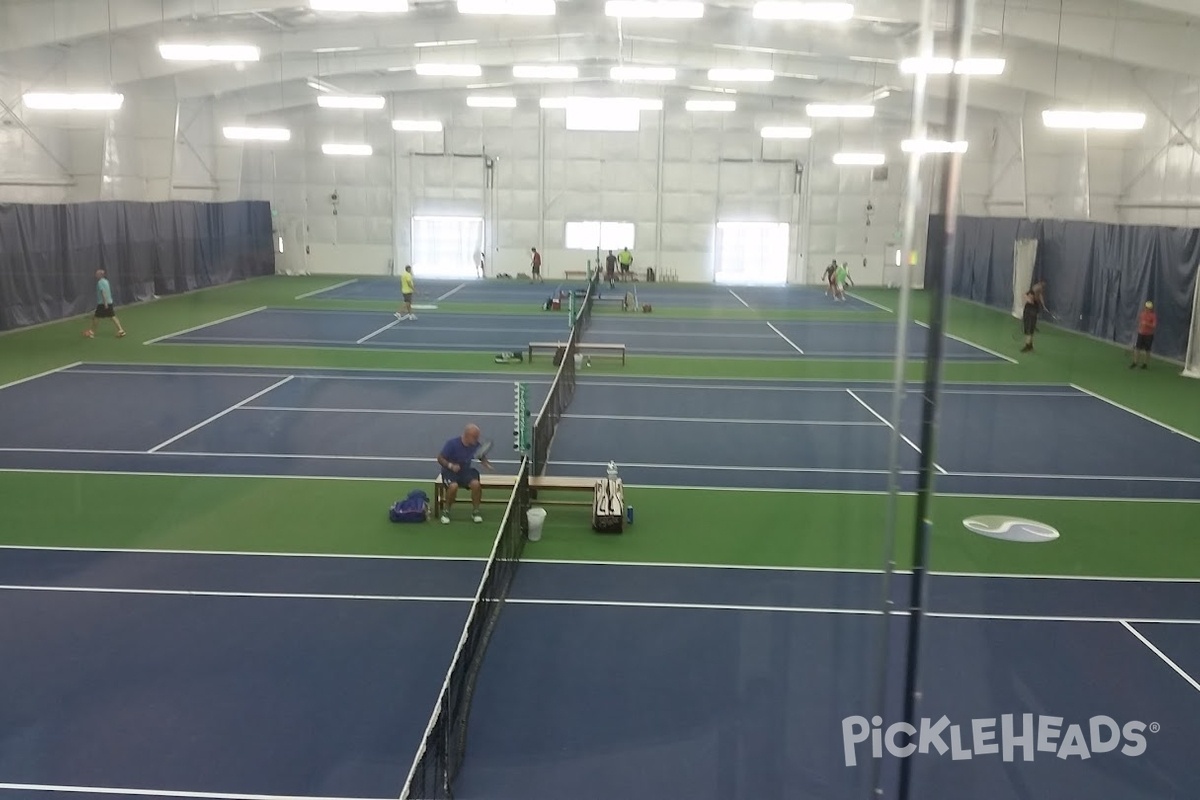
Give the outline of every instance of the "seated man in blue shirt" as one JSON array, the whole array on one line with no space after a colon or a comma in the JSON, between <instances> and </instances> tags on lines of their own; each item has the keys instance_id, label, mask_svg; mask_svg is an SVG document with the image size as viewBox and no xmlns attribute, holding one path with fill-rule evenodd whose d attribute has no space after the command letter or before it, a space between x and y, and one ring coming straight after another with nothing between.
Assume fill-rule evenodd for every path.
<instances>
[{"instance_id":1,"label":"seated man in blue shirt","mask_svg":"<svg viewBox=\"0 0 1200 800\"><path fill-rule=\"evenodd\" d=\"M450 521L449 513L454 503L459 487L470 488L473 507L473 522L478 523L482 522L480 507L482 492L479 472L470 465L480 441L480 428L473 424L468 424L460 436L449 439L444 445L437 459L441 469L441 478L446 488L445 500L440 522L447 525ZM480 462L485 469L491 471L492 467L485 455Z\"/></svg>"}]
</instances>

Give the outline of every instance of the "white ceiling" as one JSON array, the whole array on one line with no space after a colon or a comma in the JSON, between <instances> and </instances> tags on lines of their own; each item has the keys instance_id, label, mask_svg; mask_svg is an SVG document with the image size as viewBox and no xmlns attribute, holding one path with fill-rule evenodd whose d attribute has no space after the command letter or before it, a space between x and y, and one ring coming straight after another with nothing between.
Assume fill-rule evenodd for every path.
<instances>
[{"instance_id":1,"label":"white ceiling","mask_svg":"<svg viewBox=\"0 0 1200 800\"><path fill-rule=\"evenodd\" d=\"M494 86L526 96L606 88L608 68L619 63L674 66L680 71L673 86L637 85L638 94L714 90L705 73L710 66L771 66L779 76L770 84L737 84L738 96L771 107L811 101L862 101L877 87L894 89L880 110L900 116L908 112L911 77L898 73L897 61L916 52L919 0L857 0L855 20L840 25L753 20L750 1L709 3L701 21L616 20L603 15L603 0L560 0L555 17L480 17L459 15L453 1L416 2L405 15L332 15L311 11L306 0L0 0L0 101L13 106L21 91L112 87L129 95L170 91L181 100L214 97L264 113L313 103L316 92L305 83L315 77L348 92L424 93ZM1165 96L1200 91L1200 0L975 0L973 54L1008 58L1005 75L971 80L970 104L997 112L1019 113L1031 103L1135 106L1153 113L1146 86ZM263 60L238 67L162 61L155 47L162 40L249 42L262 47ZM544 86L511 78L512 64L561 62L580 66L580 86ZM485 67L480 79L435 79L416 76L410 68L418 61L468 61ZM941 38L954 16L952 0L931 0ZM931 82L934 98L946 95L945 80ZM351 47L354 51L317 54L318 49Z\"/></svg>"}]
</instances>

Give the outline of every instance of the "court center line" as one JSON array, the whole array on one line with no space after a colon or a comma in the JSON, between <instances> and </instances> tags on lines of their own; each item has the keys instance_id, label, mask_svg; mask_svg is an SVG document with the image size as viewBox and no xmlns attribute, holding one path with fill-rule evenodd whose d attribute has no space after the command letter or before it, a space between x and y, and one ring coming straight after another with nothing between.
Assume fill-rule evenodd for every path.
<instances>
[{"instance_id":1,"label":"court center line","mask_svg":"<svg viewBox=\"0 0 1200 800\"><path fill-rule=\"evenodd\" d=\"M0 390L2 390L67 370L81 365L84 363L79 361L19 379L0 385Z\"/></svg>"},{"instance_id":2,"label":"court center line","mask_svg":"<svg viewBox=\"0 0 1200 800\"><path fill-rule=\"evenodd\" d=\"M292 380L294 376L289 375L285 378L229 407L220 412L176 435L164 441L147 451L147 453L156 453L163 448L239 408Z\"/></svg>"},{"instance_id":3,"label":"court center line","mask_svg":"<svg viewBox=\"0 0 1200 800\"><path fill-rule=\"evenodd\" d=\"M394 798L358 798L335 796L297 795L272 795L223 792L215 793L192 791L152 789L140 789L67 785L0 783L0 791L18 791L60 793L73 793L130 796L146 796L184 798L193 798L197 800L394 800Z\"/></svg>"},{"instance_id":4,"label":"court center line","mask_svg":"<svg viewBox=\"0 0 1200 800\"><path fill-rule=\"evenodd\" d=\"M804 351L789 338L785 335L775 326L771 322L766 322L767 326L778 335L789 345L799 353L804 355Z\"/></svg>"},{"instance_id":5,"label":"court center line","mask_svg":"<svg viewBox=\"0 0 1200 800\"><path fill-rule=\"evenodd\" d=\"M1127 620L1120 620L1120 624L1178 674L1196 690L1200 693L1200 682L1198 682L1137 630Z\"/></svg>"},{"instance_id":6,"label":"court center line","mask_svg":"<svg viewBox=\"0 0 1200 800\"><path fill-rule=\"evenodd\" d=\"M921 450L906 436L898 431L889 421L877 412L857 395L853 390L847 389L845 391L867 410L888 427L897 433L901 439L919 454L921 454ZM946 470L936 463L932 465L943 475L948 474Z\"/></svg>"},{"instance_id":7,"label":"court center line","mask_svg":"<svg viewBox=\"0 0 1200 800\"><path fill-rule=\"evenodd\" d=\"M402 321L398 319L393 319L391 322L356 341L356 344L362 344L373 338L379 334L399 324Z\"/></svg>"},{"instance_id":8,"label":"court center line","mask_svg":"<svg viewBox=\"0 0 1200 800\"><path fill-rule=\"evenodd\" d=\"M217 320L167 334L143 342L144 345L151 345L162 341L226 322L239 318L267 310L267 306L261 306L256 308L236 314L231 315Z\"/></svg>"},{"instance_id":9,"label":"court center line","mask_svg":"<svg viewBox=\"0 0 1200 800\"><path fill-rule=\"evenodd\" d=\"M298 295L293 299L297 300L304 299L327 292L355 283L358 279L351 279L329 286Z\"/></svg>"},{"instance_id":10,"label":"court center line","mask_svg":"<svg viewBox=\"0 0 1200 800\"><path fill-rule=\"evenodd\" d=\"M448 298L466 286L466 282L464 282L443 294L437 298L438 301L442 301Z\"/></svg>"},{"instance_id":11,"label":"court center line","mask_svg":"<svg viewBox=\"0 0 1200 800\"><path fill-rule=\"evenodd\" d=\"M1100 400L1121 410L1134 415L1146 421L1150 422L1171 432L1189 439L1194 442L1200 443L1200 438L1151 417L1076 384L1072 383L1071 387L1093 398Z\"/></svg>"},{"instance_id":12,"label":"court center line","mask_svg":"<svg viewBox=\"0 0 1200 800\"><path fill-rule=\"evenodd\" d=\"M863 421L754 419L656 416L593 414L581 414L569 413L564 416L576 419L612 421L638 421L719 424L835 426L840 427L879 427L878 423ZM441 410L311 407L247 406L238 410L245 411L302 412L399 415L405 414L483 417L513 417L511 412Z\"/></svg>"},{"instance_id":13,"label":"court center line","mask_svg":"<svg viewBox=\"0 0 1200 800\"><path fill-rule=\"evenodd\" d=\"M737 293L732 290L734 289L729 289L728 292L744 306L749 309L752 308L749 303L748 303L741 297Z\"/></svg>"}]
</instances>

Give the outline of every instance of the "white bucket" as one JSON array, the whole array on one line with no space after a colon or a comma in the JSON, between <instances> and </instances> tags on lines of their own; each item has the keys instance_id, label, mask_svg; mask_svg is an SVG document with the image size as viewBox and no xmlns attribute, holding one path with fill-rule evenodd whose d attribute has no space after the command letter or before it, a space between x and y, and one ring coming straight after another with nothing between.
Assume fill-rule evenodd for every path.
<instances>
[{"instance_id":1,"label":"white bucket","mask_svg":"<svg viewBox=\"0 0 1200 800\"><path fill-rule=\"evenodd\" d=\"M528 537L530 541L536 541L540 540L543 526L547 513L545 509L540 507L531 507L527 512L527 517L529 525L529 530Z\"/></svg>"}]
</instances>

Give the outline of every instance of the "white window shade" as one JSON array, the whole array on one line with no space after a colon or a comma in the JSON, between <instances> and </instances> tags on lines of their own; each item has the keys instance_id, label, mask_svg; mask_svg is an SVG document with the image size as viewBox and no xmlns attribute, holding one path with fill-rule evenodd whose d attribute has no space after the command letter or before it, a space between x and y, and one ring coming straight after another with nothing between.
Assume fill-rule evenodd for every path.
<instances>
[{"instance_id":1,"label":"white window shade","mask_svg":"<svg viewBox=\"0 0 1200 800\"><path fill-rule=\"evenodd\" d=\"M477 274L475 259L482 248L484 227L482 218L472 217L450 217L416 216L412 218L412 262L415 274L431 277L462 278L474 278Z\"/></svg>"},{"instance_id":2,"label":"white window shade","mask_svg":"<svg viewBox=\"0 0 1200 800\"><path fill-rule=\"evenodd\" d=\"M635 222L580 221L566 223L565 244L566 249L594 251L598 248L602 250L617 250L627 247L633 250L636 230Z\"/></svg>"},{"instance_id":3,"label":"white window shade","mask_svg":"<svg viewBox=\"0 0 1200 800\"><path fill-rule=\"evenodd\" d=\"M731 221L717 223L717 265L715 279L717 283L739 285L785 285L787 278L789 243L789 225L784 223L742 222Z\"/></svg>"}]
</instances>

